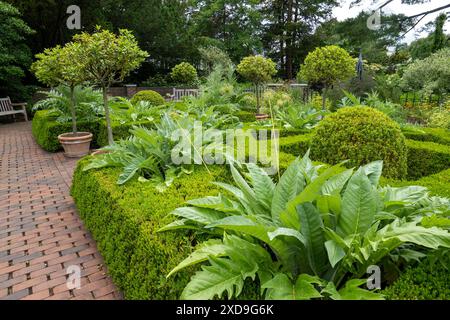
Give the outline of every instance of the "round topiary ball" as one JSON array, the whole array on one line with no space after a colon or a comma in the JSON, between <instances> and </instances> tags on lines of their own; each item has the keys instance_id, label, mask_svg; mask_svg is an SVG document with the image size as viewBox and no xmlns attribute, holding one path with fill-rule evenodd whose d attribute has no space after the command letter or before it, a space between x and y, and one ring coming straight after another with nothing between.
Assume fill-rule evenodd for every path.
<instances>
[{"instance_id":1,"label":"round topiary ball","mask_svg":"<svg viewBox=\"0 0 450 320\"><path fill-rule=\"evenodd\" d=\"M405 178L407 171L407 151L405 139L398 125L386 115L379 111L369 107L356 106L343 108L337 112L329 115L323 119L317 127L311 141L311 154L313 159L330 164L335 164L345 160L349 160L348 166L360 166L376 160L383 160L383 176L393 178Z\"/></svg>"},{"instance_id":2,"label":"round topiary ball","mask_svg":"<svg viewBox=\"0 0 450 320\"><path fill-rule=\"evenodd\" d=\"M158 106L164 104L165 102L164 98L157 92L152 90L142 90L144 91L140 91L133 96L130 101L132 104L136 104L140 101L145 101L149 102L152 106Z\"/></svg>"}]
</instances>

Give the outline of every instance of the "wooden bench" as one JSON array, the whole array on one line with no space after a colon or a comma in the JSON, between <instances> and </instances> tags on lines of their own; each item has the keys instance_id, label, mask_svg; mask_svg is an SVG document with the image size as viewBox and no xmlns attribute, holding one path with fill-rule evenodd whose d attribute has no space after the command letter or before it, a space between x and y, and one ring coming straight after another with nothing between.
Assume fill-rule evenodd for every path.
<instances>
[{"instance_id":1,"label":"wooden bench","mask_svg":"<svg viewBox=\"0 0 450 320\"><path fill-rule=\"evenodd\" d=\"M7 115L23 114L26 121L28 121L28 119L26 109L26 103L12 103L9 97L5 97L7 98L0 98L0 116ZM20 110L15 109L15 107L21 107Z\"/></svg>"},{"instance_id":2,"label":"wooden bench","mask_svg":"<svg viewBox=\"0 0 450 320\"><path fill-rule=\"evenodd\" d=\"M171 97L172 100L174 101L178 101L182 100L183 97L192 96L197 97L199 93L199 90L197 89L179 89L173 88L173 93Z\"/></svg>"}]
</instances>

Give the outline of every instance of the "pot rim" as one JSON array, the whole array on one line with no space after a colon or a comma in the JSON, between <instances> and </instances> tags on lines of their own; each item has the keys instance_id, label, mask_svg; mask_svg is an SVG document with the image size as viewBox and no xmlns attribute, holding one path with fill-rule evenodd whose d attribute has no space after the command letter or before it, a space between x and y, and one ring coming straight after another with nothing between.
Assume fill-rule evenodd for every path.
<instances>
[{"instance_id":1,"label":"pot rim","mask_svg":"<svg viewBox=\"0 0 450 320\"><path fill-rule=\"evenodd\" d=\"M69 133L65 133L58 135L58 139L60 140L69 141L75 141L92 139L93 135L92 133L88 132L77 132L77 136L69 136L74 134L71 132Z\"/></svg>"}]
</instances>

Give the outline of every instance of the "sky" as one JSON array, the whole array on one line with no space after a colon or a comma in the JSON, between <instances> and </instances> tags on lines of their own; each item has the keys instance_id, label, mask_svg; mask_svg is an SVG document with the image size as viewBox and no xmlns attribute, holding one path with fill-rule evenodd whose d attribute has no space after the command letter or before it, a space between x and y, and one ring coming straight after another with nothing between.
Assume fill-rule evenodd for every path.
<instances>
[{"instance_id":1,"label":"sky","mask_svg":"<svg viewBox=\"0 0 450 320\"><path fill-rule=\"evenodd\" d=\"M402 13L409 16L440 7L449 3L450 0L432 0L427 3L412 5L402 4L400 0L395 0L383 8L383 13L395 13L397 14ZM357 16L360 11L374 9L387 1L385 0L379 0L375 1L369 0L363 0L360 5L349 9L349 6L352 0L341 1L341 6L333 9L333 16L340 20L344 20L347 18ZM434 21L441 12L433 13L428 15L411 31L407 34L402 42L410 43L416 39L427 36L426 32L419 33L419 30L429 22ZM450 31L450 21L448 21L444 27L445 30L448 34ZM447 12L450 11L450 8L446 8Z\"/></svg>"}]
</instances>

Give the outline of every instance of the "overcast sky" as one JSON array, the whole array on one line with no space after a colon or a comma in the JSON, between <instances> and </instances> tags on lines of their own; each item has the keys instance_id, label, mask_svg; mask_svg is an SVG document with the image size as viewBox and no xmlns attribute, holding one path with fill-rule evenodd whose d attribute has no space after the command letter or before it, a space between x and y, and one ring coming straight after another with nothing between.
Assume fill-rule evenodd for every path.
<instances>
[{"instance_id":1,"label":"overcast sky","mask_svg":"<svg viewBox=\"0 0 450 320\"><path fill-rule=\"evenodd\" d=\"M409 16L440 7L449 3L450 0L432 0L427 3L414 5L401 4L401 0L395 0L382 9L384 13L392 12L393 13L402 13ZM385 0L378 0L373 3L375 1L369 0L363 0L360 5L349 9L349 5L353 1L349 0L343 0L340 7L335 8L333 11L333 15L339 20L344 20L347 18L357 16L360 11L374 9L387 1ZM427 36L426 32L419 33L418 31L430 21L434 21L440 12L437 12L426 16L414 29L408 33L403 41L409 43L417 38ZM450 22L447 20L445 27L444 27L448 34L450 27ZM449 11L450 7L445 10Z\"/></svg>"}]
</instances>

